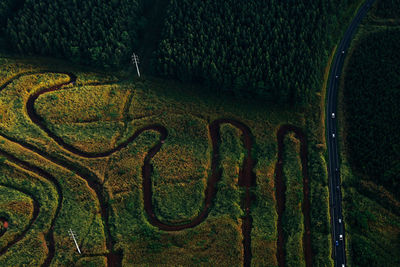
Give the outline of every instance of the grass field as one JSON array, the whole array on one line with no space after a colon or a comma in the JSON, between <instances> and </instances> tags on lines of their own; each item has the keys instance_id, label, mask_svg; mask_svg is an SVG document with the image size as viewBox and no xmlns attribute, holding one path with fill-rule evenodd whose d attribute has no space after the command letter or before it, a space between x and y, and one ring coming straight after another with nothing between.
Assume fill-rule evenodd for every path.
<instances>
[{"instance_id":1,"label":"grass field","mask_svg":"<svg viewBox=\"0 0 400 267\"><path fill-rule=\"evenodd\" d=\"M300 144L298 139L292 134L288 134L284 140L285 151L284 154L284 161L288 164L284 164L283 171L287 196L286 198L285 209L282 220L283 220L283 226L285 242L285 246L286 262L287 266L305 266L305 262L303 248L303 244L302 240L304 232L303 215L301 210L303 199L303 185L301 168L302 170L301 162L299 157L300 149Z\"/></svg>"},{"instance_id":2,"label":"grass field","mask_svg":"<svg viewBox=\"0 0 400 267\"><path fill-rule=\"evenodd\" d=\"M0 254L0 263L10 265L20 261L32 265L40 265L115 266L122 265L154 266L164 264L168 266L182 265L241 266L249 251L252 266L277 266L277 218L275 192L275 165L277 161L277 130L284 124L295 125L320 142L322 131L317 127L321 117L307 118L308 111L222 96L208 94L194 86L152 78L132 79L123 73L111 74L96 73L77 67L68 67L62 62L42 60L40 65L36 59L24 59L1 57L0 62L0 145L1 165L0 190L18 191L20 201L31 215L36 204L38 215L15 220L12 212L0 206L0 219L5 217L12 222L18 222L18 229L11 222L0 240L6 243L17 233L23 233L23 237ZM206 209L207 215L199 225L178 231L161 230L152 224L144 205L143 166L149 153L155 153L151 160L151 202L155 218L163 224L175 226L189 224ZM323 203L327 200L326 176L318 177L318 170L326 168L323 161L314 160L309 171L311 181L319 181L314 188L311 182L310 202ZM299 163L295 148L287 153L288 179L296 179L288 183L287 200L297 199L302 182L290 169ZM325 242L327 234L319 228L328 221L325 205L311 206L311 233ZM245 147L247 135L231 122L219 125L218 148L215 152L210 124L221 117L240 122L249 129L252 144L250 156ZM254 159L254 182L248 185L240 184L243 167L248 156ZM287 254L294 253L302 260L301 234L292 232L298 238L287 244ZM209 181L214 174L213 163L218 177L210 204L204 203ZM250 248L243 246L246 215L251 217ZM67 231L71 228L76 232L82 255L77 253ZM318 246L313 247L313 254L329 256L329 250L320 250ZM310 158L321 158L324 149L310 152ZM316 109L320 110L321 97L316 97ZM247 211L246 195L251 196L251 203ZM163 140L161 128L168 133ZM314 127L305 128L314 119ZM20 257L14 250L27 255ZM302 221L301 209L297 217ZM316 189L324 193L314 194Z\"/></svg>"},{"instance_id":3,"label":"grass field","mask_svg":"<svg viewBox=\"0 0 400 267\"><path fill-rule=\"evenodd\" d=\"M29 226L29 222L33 219L34 215L34 200L27 195L22 192L18 190L14 189L8 185L7 187L3 186L0 186L0 192L2 196L0 204L0 212L2 220L2 224L0 230L1 239L1 243L0 247L3 248L11 241L21 232Z\"/></svg>"}]
</instances>

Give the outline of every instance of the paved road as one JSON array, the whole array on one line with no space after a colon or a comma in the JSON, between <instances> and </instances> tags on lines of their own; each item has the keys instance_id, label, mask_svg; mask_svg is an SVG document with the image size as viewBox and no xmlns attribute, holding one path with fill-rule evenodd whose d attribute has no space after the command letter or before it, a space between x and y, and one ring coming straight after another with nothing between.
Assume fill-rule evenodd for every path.
<instances>
[{"instance_id":1,"label":"paved road","mask_svg":"<svg viewBox=\"0 0 400 267\"><path fill-rule=\"evenodd\" d=\"M346 31L337 49L334 61L330 72L328 88L327 115L328 150L329 158L328 171L329 177L331 214L332 224L333 258L335 262L335 266L341 267L346 265L345 242L345 234L343 220L340 224L338 219L342 219L342 210L341 203L342 199L340 187L339 159L338 155L336 115L337 103L337 95L340 76L343 66L345 56L352 38L362 18L364 17L375 0L367 0L361 7ZM340 240L340 235L343 235L343 240ZM332 116L333 112L336 116ZM336 245L336 240L339 243Z\"/></svg>"}]
</instances>

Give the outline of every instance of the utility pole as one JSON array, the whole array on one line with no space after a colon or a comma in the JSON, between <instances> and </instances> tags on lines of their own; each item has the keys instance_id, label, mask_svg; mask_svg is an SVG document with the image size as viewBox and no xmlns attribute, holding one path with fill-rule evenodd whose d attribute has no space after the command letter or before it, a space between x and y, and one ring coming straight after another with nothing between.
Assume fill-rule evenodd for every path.
<instances>
[{"instance_id":1,"label":"utility pole","mask_svg":"<svg viewBox=\"0 0 400 267\"><path fill-rule=\"evenodd\" d=\"M136 65L137 72L139 77L140 77L140 73L138 65L139 64L139 60L138 56L134 53L132 55L132 63Z\"/></svg>"},{"instance_id":2,"label":"utility pole","mask_svg":"<svg viewBox=\"0 0 400 267\"><path fill-rule=\"evenodd\" d=\"M73 240L75 244L79 254L81 254L81 252L76 240L76 236L74 232L73 233L72 229L69 229L69 233Z\"/></svg>"}]
</instances>

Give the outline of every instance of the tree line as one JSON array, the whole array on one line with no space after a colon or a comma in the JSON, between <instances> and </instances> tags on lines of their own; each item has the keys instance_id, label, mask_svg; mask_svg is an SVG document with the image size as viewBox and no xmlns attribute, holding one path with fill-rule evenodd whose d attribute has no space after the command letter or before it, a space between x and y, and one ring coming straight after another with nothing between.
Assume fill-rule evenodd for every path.
<instances>
[{"instance_id":1,"label":"tree line","mask_svg":"<svg viewBox=\"0 0 400 267\"><path fill-rule=\"evenodd\" d=\"M400 189L399 175L400 171L400 112L400 75L398 65L400 61L400 42L400 30L389 28L370 35L361 40L349 61L345 83L344 94L345 105L347 114L347 123L348 127L347 136L351 163L357 171L378 185L383 185L399 199Z\"/></svg>"},{"instance_id":2,"label":"tree line","mask_svg":"<svg viewBox=\"0 0 400 267\"><path fill-rule=\"evenodd\" d=\"M24 4L19 6L19 10L15 14L11 14L5 29L11 46L19 52L26 54L48 55L66 58L74 62L106 67L113 66L118 66L129 61L131 52L138 45L137 38L137 33L143 23L138 14L141 8L139 1L135 0L90 0L86 1L66 0L26 0Z\"/></svg>"},{"instance_id":3,"label":"tree line","mask_svg":"<svg viewBox=\"0 0 400 267\"><path fill-rule=\"evenodd\" d=\"M400 0L379 0L377 3L377 7L375 13L378 17L387 18L399 18L400 16Z\"/></svg>"},{"instance_id":4,"label":"tree line","mask_svg":"<svg viewBox=\"0 0 400 267\"><path fill-rule=\"evenodd\" d=\"M270 0L239 1L227 0L158 0L89 0L85 1L67 0L20 0L16 1L4 0L0 6L0 10L5 16L0 19L10 48L24 54L47 55L66 58L74 62L106 67L121 68L129 64L131 52L139 50L148 45L144 41L143 34L152 22L148 19L150 9L156 9L161 2L167 1L164 24L160 40L155 36L158 47L154 53L155 58L153 67L159 76L203 84L207 87L230 92L240 96L255 96L281 103L308 103L311 96L321 85L324 65L336 39L333 34L348 7L357 0L303 0L294 2Z\"/></svg>"},{"instance_id":5,"label":"tree line","mask_svg":"<svg viewBox=\"0 0 400 267\"><path fill-rule=\"evenodd\" d=\"M160 74L166 77L176 78L183 81L196 81L211 87L233 92L238 95L250 94L280 102L307 103L311 94L321 85L323 65L333 44L333 33L342 14L353 1L316 0L288 1L269 1L257 0L253 1L213 0L196 1L184 0L170 0L162 38L157 52L158 58L157 66Z\"/></svg>"}]
</instances>

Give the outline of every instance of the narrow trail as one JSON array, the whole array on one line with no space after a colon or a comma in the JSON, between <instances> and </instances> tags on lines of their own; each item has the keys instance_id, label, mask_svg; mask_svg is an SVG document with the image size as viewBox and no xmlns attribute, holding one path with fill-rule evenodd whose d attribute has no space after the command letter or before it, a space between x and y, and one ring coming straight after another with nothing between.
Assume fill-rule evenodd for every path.
<instances>
[{"instance_id":1,"label":"narrow trail","mask_svg":"<svg viewBox=\"0 0 400 267\"><path fill-rule=\"evenodd\" d=\"M275 169L275 181L277 206L278 220L277 229L278 227L278 233L277 248L278 246L277 255L278 263L280 267L285 267L284 238L282 224L282 216L285 209L285 203L286 199L285 197L286 187L283 178L283 163L284 137L290 132L294 132L301 143L300 150L300 154L302 166L303 186L303 198L302 209L304 220L304 227L305 229L303 237L303 245L306 267L312 267L311 229L310 208L308 171L307 139L299 127L291 125L282 125L277 132L278 150L278 160Z\"/></svg>"}]
</instances>

